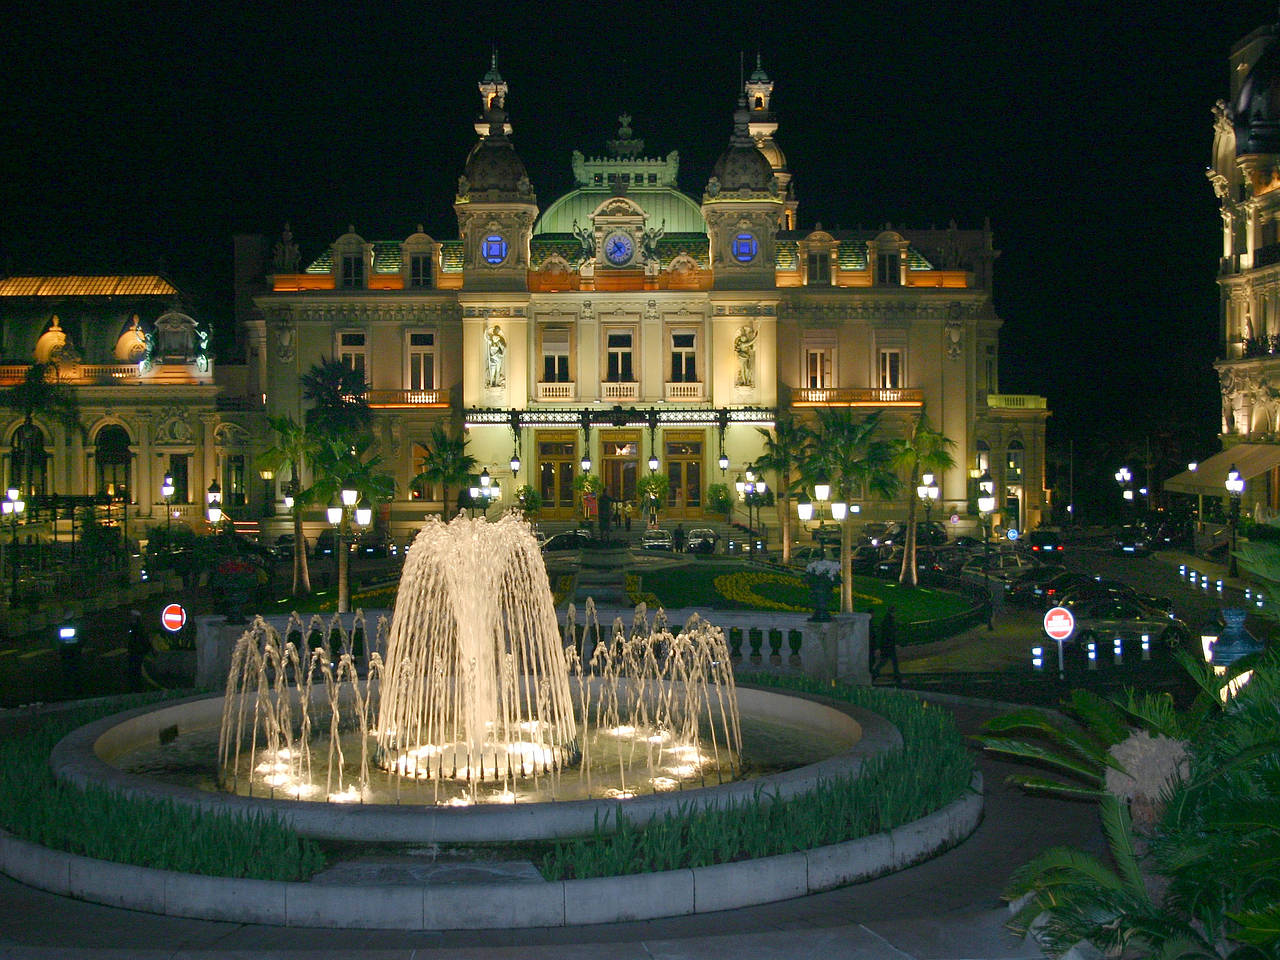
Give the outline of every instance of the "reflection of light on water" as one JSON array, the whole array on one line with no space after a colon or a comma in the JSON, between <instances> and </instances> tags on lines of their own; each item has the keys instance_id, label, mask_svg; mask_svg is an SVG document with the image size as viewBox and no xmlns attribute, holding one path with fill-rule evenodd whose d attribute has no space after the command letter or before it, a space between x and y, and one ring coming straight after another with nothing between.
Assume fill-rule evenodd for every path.
<instances>
[{"instance_id":1,"label":"reflection of light on water","mask_svg":"<svg viewBox=\"0 0 1280 960\"><path fill-rule=\"evenodd\" d=\"M522 732L533 734L537 734L543 729L544 725L543 721L533 720L528 720L520 723L519 727Z\"/></svg>"},{"instance_id":2,"label":"reflection of light on water","mask_svg":"<svg viewBox=\"0 0 1280 960\"><path fill-rule=\"evenodd\" d=\"M667 766L663 768L677 778L684 778L693 776L698 772L699 768L696 764L679 764L677 765Z\"/></svg>"},{"instance_id":3,"label":"reflection of light on water","mask_svg":"<svg viewBox=\"0 0 1280 960\"><path fill-rule=\"evenodd\" d=\"M453 797L448 800L445 805L453 807L467 807L472 805L472 801L470 799L463 797Z\"/></svg>"},{"instance_id":4,"label":"reflection of light on water","mask_svg":"<svg viewBox=\"0 0 1280 960\"><path fill-rule=\"evenodd\" d=\"M610 735L618 737L630 737L634 736L636 732L636 727L629 725L620 725L612 728L608 731Z\"/></svg>"},{"instance_id":5,"label":"reflection of light on water","mask_svg":"<svg viewBox=\"0 0 1280 960\"><path fill-rule=\"evenodd\" d=\"M663 776L659 776L650 779L650 784L654 787L655 791L665 791L673 789L678 785L677 781L669 777Z\"/></svg>"},{"instance_id":6,"label":"reflection of light on water","mask_svg":"<svg viewBox=\"0 0 1280 960\"><path fill-rule=\"evenodd\" d=\"M260 774L287 774L291 768L288 764L281 762L272 763L270 762L264 762L255 767L254 772Z\"/></svg>"},{"instance_id":7,"label":"reflection of light on water","mask_svg":"<svg viewBox=\"0 0 1280 960\"><path fill-rule=\"evenodd\" d=\"M635 796L634 792L627 790L616 788L611 788L605 791L605 797L609 799L630 799Z\"/></svg>"},{"instance_id":8,"label":"reflection of light on water","mask_svg":"<svg viewBox=\"0 0 1280 960\"><path fill-rule=\"evenodd\" d=\"M277 751L277 759L284 761L288 761L292 759L292 751L288 748L284 748Z\"/></svg>"},{"instance_id":9,"label":"reflection of light on water","mask_svg":"<svg viewBox=\"0 0 1280 960\"><path fill-rule=\"evenodd\" d=\"M491 795L487 798L488 802L507 804L514 804L516 801L516 795L510 791L502 791Z\"/></svg>"},{"instance_id":10,"label":"reflection of light on water","mask_svg":"<svg viewBox=\"0 0 1280 960\"><path fill-rule=\"evenodd\" d=\"M702 755L696 746L686 744L677 746L670 749L669 753L676 758L685 762L695 764L700 764L704 762L708 759Z\"/></svg>"},{"instance_id":11,"label":"reflection of light on water","mask_svg":"<svg viewBox=\"0 0 1280 960\"><path fill-rule=\"evenodd\" d=\"M655 734L651 735L646 738L647 742L654 744L658 744L666 742L670 736L667 732L660 732Z\"/></svg>"},{"instance_id":12,"label":"reflection of light on water","mask_svg":"<svg viewBox=\"0 0 1280 960\"><path fill-rule=\"evenodd\" d=\"M347 803L360 802L361 798L360 792L355 787L350 787L346 790L338 793L330 793L327 798L329 802L340 803Z\"/></svg>"}]
</instances>

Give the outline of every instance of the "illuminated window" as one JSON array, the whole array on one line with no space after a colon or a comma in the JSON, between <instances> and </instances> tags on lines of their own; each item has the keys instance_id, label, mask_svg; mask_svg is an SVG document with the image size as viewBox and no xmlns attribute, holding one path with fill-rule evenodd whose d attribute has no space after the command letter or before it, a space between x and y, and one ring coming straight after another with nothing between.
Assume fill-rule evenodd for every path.
<instances>
[{"instance_id":1,"label":"illuminated window","mask_svg":"<svg viewBox=\"0 0 1280 960\"><path fill-rule=\"evenodd\" d=\"M902 367L902 352L896 349L880 350L879 375L880 389L898 389L903 386Z\"/></svg>"},{"instance_id":2,"label":"illuminated window","mask_svg":"<svg viewBox=\"0 0 1280 960\"><path fill-rule=\"evenodd\" d=\"M670 381L674 383L698 383L696 348L697 337L695 331L680 330L671 332L671 374Z\"/></svg>"},{"instance_id":3,"label":"illuminated window","mask_svg":"<svg viewBox=\"0 0 1280 960\"><path fill-rule=\"evenodd\" d=\"M367 383L367 350L366 333L357 331L343 332L339 334L339 348L338 352L340 361L352 370L358 371Z\"/></svg>"},{"instance_id":4,"label":"illuminated window","mask_svg":"<svg viewBox=\"0 0 1280 960\"><path fill-rule=\"evenodd\" d=\"M1024 447L1020 440L1014 439L1008 445L1006 455L1006 477L1009 482L1016 482L1022 479L1025 454Z\"/></svg>"},{"instance_id":5,"label":"illuminated window","mask_svg":"<svg viewBox=\"0 0 1280 960\"><path fill-rule=\"evenodd\" d=\"M482 254L486 262L493 265L501 264L507 258L508 250L507 240L500 235L494 234L485 237L482 243Z\"/></svg>"},{"instance_id":6,"label":"illuminated window","mask_svg":"<svg viewBox=\"0 0 1280 960\"><path fill-rule=\"evenodd\" d=\"M755 236L749 233L740 233L734 237L732 248L733 256L738 262L747 263L755 259L758 251L758 246Z\"/></svg>"},{"instance_id":7,"label":"illuminated window","mask_svg":"<svg viewBox=\"0 0 1280 960\"><path fill-rule=\"evenodd\" d=\"M833 375L833 351L830 347L806 348L805 355L805 386L811 389L826 389L834 386Z\"/></svg>"},{"instance_id":8,"label":"illuminated window","mask_svg":"<svg viewBox=\"0 0 1280 960\"><path fill-rule=\"evenodd\" d=\"M606 377L607 382L634 382L632 359L632 334L628 332L609 332L607 336Z\"/></svg>"},{"instance_id":9,"label":"illuminated window","mask_svg":"<svg viewBox=\"0 0 1280 960\"><path fill-rule=\"evenodd\" d=\"M412 390L426 390L435 388L434 332L410 332L408 348L408 388Z\"/></svg>"},{"instance_id":10,"label":"illuminated window","mask_svg":"<svg viewBox=\"0 0 1280 960\"><path fill-rule=\"evenodd\" d=\"M542 335L542 349L543 367L541 383L568 383L573 381L570 375L570 345L568 328L546 328Z\"/></svg>"}]
</instances>

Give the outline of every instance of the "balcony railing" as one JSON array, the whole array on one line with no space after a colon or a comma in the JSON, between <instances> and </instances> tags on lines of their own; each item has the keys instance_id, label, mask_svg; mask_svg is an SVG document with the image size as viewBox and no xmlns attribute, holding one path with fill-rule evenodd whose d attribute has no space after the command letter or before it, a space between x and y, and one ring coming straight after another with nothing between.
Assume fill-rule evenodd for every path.
<instances>
[{"instance_id":1,"label":"balcony railing","mask_svg":"<svg viewBox=\"0 0 1280 960\"><path fill-rule=\"evenodd\" d=\"M400 390L369 390L366 394L367 404L373 408L420 407L447 407L449 403L449 391L445 389L404 389Z\"/></svg>"},{"instance_id":2,"label":"balcony railing","mask_svg":"<svg viewBox=\"0 0 1280 960\"><path fill-rule=\"evenodd\" d=\"M572 381L566 382L540 382L536 384L536 398L540 401L572 401L576 395L576 383Z\"/></svg>"},{"instance_id":3,"label":"balcony railing","mask_svg":"<svg viewBox=\"0 0 1280 960\"><path fill-rule=\"evenodd\" d=\"M793 393L793 406L843 406L870 407L921 406L923 402L923 391L919 389L895 388L798 388Z\"/></svg>"},{"instance_id":4,"label":"balcony railing","mask_svg":"<svg viewBox=\"0 0 1280 960\"><path fill-rule=\"evenodd\" d=\"M623 382L603 381L600 385L600 395L603 400L610 401L633 401L639 398L639 382Z\"/></svg>"},{"instance_id":5,"label":"balcony railing","mask_svg":"<svg viewBox=\"0 0 1280 960\"><path fill-rule=\"evenodd\" d=\"M987 406L993 408L1018 409L1047 409L1047 402L1045 397L1033 395L1017 395L989 394L987 398Z\"/></svg>"},{"instance_id":6,"label":"balcony railing","mask_svg":"<svg viewBox=\"0 0 1280 960\"><path fill-rule=\"evenodd\" d=\"M705 396L705 385L701 382L665 382L665 394L666 401L702 401Z\"/></svg>"},{"instance_id":7,"label":"balcony railing","mask_svg":"<svg viewBox=\"0 0 1280 960\"><path fill-rule=\"evenodd\" d=\"M57 369L57 380L64 384L76 386L104 386L124 383L149 384L165 383L198 384L212 382L212 366L200 369L193 363L158 363L145 372L136 364L64 364ZM0 366L0 386L14 385L24 380L31 365L11 364Z\"/></svg>"}]
</instances>

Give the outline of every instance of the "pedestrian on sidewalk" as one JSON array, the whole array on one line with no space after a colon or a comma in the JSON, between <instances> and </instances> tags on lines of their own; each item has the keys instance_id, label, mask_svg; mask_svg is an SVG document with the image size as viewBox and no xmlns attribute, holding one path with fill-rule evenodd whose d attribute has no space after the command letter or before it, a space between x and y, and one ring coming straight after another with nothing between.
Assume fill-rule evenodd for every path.
<instances>
[{"instance_id":1,"label":"pedestrian on sidewalk","mask_svg":"<svg viewBox=\"0 0 1280 960\"><path fill-rule=\"evenodd\" d=\"M625 531L630 532L632 523L632 506L629 501L624 504L623 510Z\"/></svg>"},{"instance_id":2,"label":"pedestrian on sidewalk","mask_svg":"<svg viewBox=\"0 0 1280 960\"><path fill-rule=\"evenodd\" d=\"M893 674L895 685L901 686L901 676L896 648L897 630L893 606L888 606L884 616L881 621L876 651L877 660L871 668L870 673L873 683L880 671L886 664L891 662L893 667Z\"/></svg>"}]
</instances>

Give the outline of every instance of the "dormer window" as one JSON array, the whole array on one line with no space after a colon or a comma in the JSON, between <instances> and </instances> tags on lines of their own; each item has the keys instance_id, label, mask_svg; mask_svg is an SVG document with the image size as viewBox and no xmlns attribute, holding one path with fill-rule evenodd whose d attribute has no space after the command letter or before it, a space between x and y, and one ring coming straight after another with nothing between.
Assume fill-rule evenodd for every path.
<instances>
[{"instance_id":1,"label":"dormer window","mask_svg":"<svg viewBox=\"0 0 1280 960\"><path fill-rule=\"evenodd\" d=\"M363 288L365 275L363 254L343 254L341 264L340 284L344 288Z\"/></svg>"},{"instance_id":2,"label":"dormer window","mask_svg":"<svg viewBox=\"0 0 1280 960\"><path fill-rule=\"evenodd\" d=\"M428 253L415 253L410 256L410 272L409 285L413 288L428 288L432 286L433 270L433 256Z\"/></svg>"},{"instance_id":3,"label":"dormer window","mask_svg":"<svg viewBox=\"0 0 1280 960\"><path fill-rule=\"evenodd\" d=\"M878 285L893 286L900 285L901 280L900 267L900 259L897 253L880 253L877 257L877 281Z\"/></svg>"},{"instance_id":4,"label":"dormer window","mask_svg":"<svg viewBox=\"0 0 1280 960\"><path fill-rule=\"evenodd\" d=\"M809 252L807 259L807 270L806 281L807 285L830 285L831 281L830 266L830 254L825 250Z\"/></svg>"}]
</instances>

